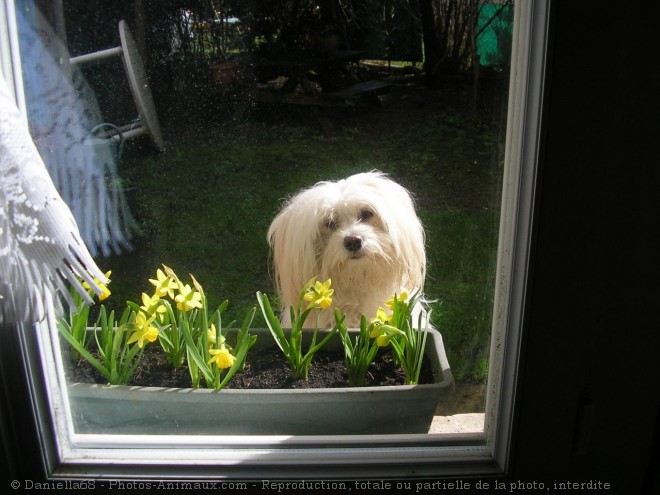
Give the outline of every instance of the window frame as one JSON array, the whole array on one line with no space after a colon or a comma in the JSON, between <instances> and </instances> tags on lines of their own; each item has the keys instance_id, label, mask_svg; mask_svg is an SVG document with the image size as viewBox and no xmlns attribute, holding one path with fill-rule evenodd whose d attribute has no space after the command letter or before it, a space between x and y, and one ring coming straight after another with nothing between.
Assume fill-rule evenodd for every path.
<instances>
[{"instance_id":1,"label":"window frame","mask_svg":"<svg viewBox=\"0 0 660 495\"><path fill-rule=\"evenodd\" d=\"M55 322L52 317L31 329L18 329L19 353L29 388L30 404L40 445L39 450L47 477L106 477L213 478L370 477L469 475L501 475L509 472L527 281L530 263L534 199L540 141L541 105L546 61L550 0L534 2L516 2L505 150L505 162L490 362L486 402L484 434L447 434L368 436L269 437L96 435L76 435L68 418L69 406L64 381ZM25 111L13 0L8 0L0 17L4 34L0 36L0 54L4 77L13 84L19 108Z\"/></svg>"}]
</instances>

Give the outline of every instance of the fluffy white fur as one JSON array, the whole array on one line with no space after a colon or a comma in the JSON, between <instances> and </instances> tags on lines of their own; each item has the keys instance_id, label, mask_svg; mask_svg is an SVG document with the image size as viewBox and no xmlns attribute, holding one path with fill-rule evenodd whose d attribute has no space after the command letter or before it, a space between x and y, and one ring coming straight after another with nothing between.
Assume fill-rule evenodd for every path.
<instances>
[{"instance_id":1,"label":"fluffy white fur","mask_svg":"<svg viewBox=\"0 0 660 495\"><path fill-rule=\"evenodd\" d=\"M410 294L423 289L426 268L425 235L422 225L416 214L411 196L404 188L381 173L376 171L354 175L338 182L325 181L300 192L288 201L269 227L268 236L276 281L283 309L282 324L289 325L289 306L297 304L300 291L306 282L316 275L321 282L332 278L333 304L346 314L346 325L357 328L363 312L369 319L395 293L406 291ZM334 308L321 312L319 327L326 328L334 325ZM307 321L312 327L317 322Z\"/></svg>"}]
</instances>

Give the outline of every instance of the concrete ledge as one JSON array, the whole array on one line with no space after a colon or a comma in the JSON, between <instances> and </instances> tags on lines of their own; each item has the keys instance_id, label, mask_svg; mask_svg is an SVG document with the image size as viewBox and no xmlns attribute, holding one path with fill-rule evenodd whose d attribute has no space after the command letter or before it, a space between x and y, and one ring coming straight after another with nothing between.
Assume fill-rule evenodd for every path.
<instances>
[{"instance_id":1,"label":"concrete ledge","mask_svg":"<svg viewBox=\"0 0 660 495\"><path fill-rule=\"evenodd\" d=\"M430 427L429 433L483 433L484 429L484 413L471 413L469 414L458 414L450 416L435 416Z\"/></svg>"}]
</instances>

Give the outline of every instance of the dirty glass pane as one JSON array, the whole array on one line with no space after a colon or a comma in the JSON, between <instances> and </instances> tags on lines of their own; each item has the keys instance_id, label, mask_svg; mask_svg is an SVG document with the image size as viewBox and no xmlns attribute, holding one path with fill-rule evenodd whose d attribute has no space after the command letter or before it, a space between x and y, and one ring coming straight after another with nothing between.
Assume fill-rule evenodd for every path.
<instances>
[{"instance_id":1,"label":"dirty glass pane","mask_svg":"<svg viewBox=\"0 0 660 495\"><path fill-rule=\"evenodd\" d=\"M268 409L285 388L317 390L329 381L330 394L311 395L310 404L334 403L350 394L341 343L335 335L334 351L315 355L307 379L295 379L268 332L260 334L245 363L220 394L212 391L227 354L240 348L233 332L224 345L219 334L194 335L201 359L187 354L179 311L188 319L196 303L193 294L202 287L210 316L203 329L238 328L255 307L252 330L268 327L255 293L266 294L274 307L284 299L274 279L326 259L310 277L333 273L334 298L368 307L367 323L388 300L360 304L365 290L421 285L406 269L420 273L431 324L440 334L441 361L435 386L427 363L420 384L436 400L391 423L385 433L482 431L491 334L502 186L513 12L510 2L454 0L449 9L432 10L426 1L312 2L303 10L295 2L191 1L142 2L21 0L16 2L25 88L31 133L61 194L72 209L86 243L103 271L111 271L110 295L89 309L88 326L112 312L119 322L130 300L141 321L126 312L124 347L136 344L141 362L128 359L123 383L140 387L165 387L169 394L142 405L135 387L125 394L136 416L130 420L120 390L102 387L123 377L104 375L62 337L62 360L77 433L295 434L378 433L353 420L352 408L373 414L392 400L357 402L344 408L347 420L317 430L307 415L265 430L262 418L233 411ZM275 271L266 232L287 199L321 181L334 181L377 170L410 193L415 211L407 211L405 196L389 186L361 187L329 209L330 193L318 189L290 228L296 232L283 248L291 266ZM173 408L195 396L197 413L221 401L228 391L238 405L223 404L240 418L223 429L184 421L193 413ZM407 383L390 348L381 348L365 379L375 390L383 384L398 386ZM157 287L169 274L164 265L181 279L172 288L171 319L156 311ZM86 353L102 362L93 332L86 332ZM425 236L416 244L408 229L420 219ZM278 352L268 363L254 360L269 346ZM380 270L366 268L368 256L380 257ZM219 320L211 315L225 300L229 301ZM429 416L426 422L406 431L420 414ZM391 281L403 270L405 282ZM331 244L339 230L344 239ZM92 409L98 403L105 419ZM294 246L309 238L306 248Z\"/></svg>"}]
</instances>

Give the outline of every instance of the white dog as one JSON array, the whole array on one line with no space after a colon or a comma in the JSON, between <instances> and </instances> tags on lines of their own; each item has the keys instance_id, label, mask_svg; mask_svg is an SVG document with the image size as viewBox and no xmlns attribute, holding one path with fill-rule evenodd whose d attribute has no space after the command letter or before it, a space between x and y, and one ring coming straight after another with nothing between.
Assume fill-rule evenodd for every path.
<instances>
[{"instance_id":1,"label":"white dog","mask_svg":"<svg viewBox=\"0 0 660 495\"><path fill-rule=\"evenodd\" d=\"M302 191L287 201L270 226L268 236L277 286L283 308L282 325L290 325L289 306L297 304L301 289L314 275L323 282L330 278L334 289L333 305L346 315L345 323L350 327L359 327L361 315L365 314L369 321L393 294L405 291L410 295L423 289L426 268L425 235L422 225L415 212L413 201L405 189L378 171L357 174L337 182L321 182L310 188ZM332 327L335 322L333 307L321 312L318 323L320 328ZM307 321L312 327L316 322Z\"/></svg>"}]
</instances>

